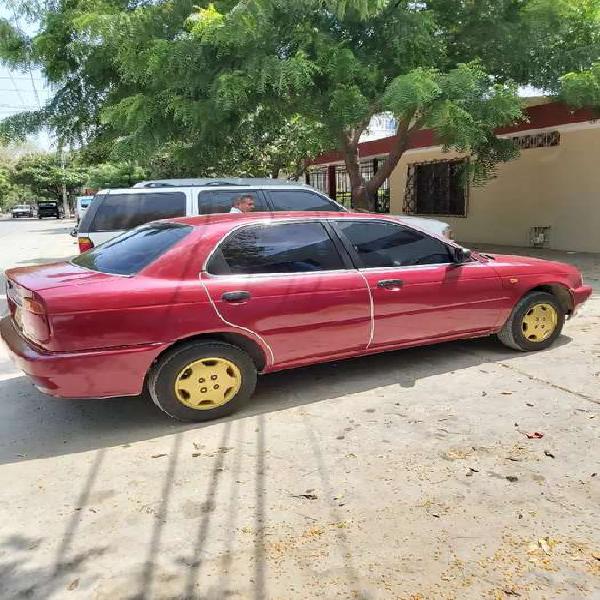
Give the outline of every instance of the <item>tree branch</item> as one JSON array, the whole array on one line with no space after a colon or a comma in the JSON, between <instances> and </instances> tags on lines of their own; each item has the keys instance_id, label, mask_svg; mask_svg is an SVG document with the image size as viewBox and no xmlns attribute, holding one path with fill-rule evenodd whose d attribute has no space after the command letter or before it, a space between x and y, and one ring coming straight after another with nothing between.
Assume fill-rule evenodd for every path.
<instances>
[{"instance_id":1,"label":"tree branch","mask_svg":"<svg viewBox=\"0 0 600 600\"><path fill-rule=\"evenodd\" d=\"M386 159L373 176L366 184L369 194L374 194L381 186L390 175L409 146L411 135L422 127L424 120L424 116L419 116L414 113L399 122L396 132L396 141Z\"/></svg>"}]
</instances>

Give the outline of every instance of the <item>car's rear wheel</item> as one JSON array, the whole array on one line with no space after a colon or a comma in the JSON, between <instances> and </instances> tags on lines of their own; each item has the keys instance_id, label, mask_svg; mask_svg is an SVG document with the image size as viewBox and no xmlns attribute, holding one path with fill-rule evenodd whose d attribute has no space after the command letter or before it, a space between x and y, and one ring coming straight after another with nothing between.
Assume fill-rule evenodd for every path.
<instances>
[{"instance_id":1,"label":"car's rear wheel","mask_svg":"<svg viewBox=\"0 0 600 600\"><path fill-rule=\"evenodd\" d=\"M155 404L170 416L183 421L205 421L222 417L235 411L249 399L255 389L257 377L255 364L247 353L233 345L215 341L191 342L176 348L161 358L151 371L148 381L149 392Z\"/></svg>"},{"instance_id":2,"label":"car's rear wheel","mask_svg":"<svg viewBox=\"0 0 600 600\"><path fill-rule=\"evenodd\" d=\"M498 335L499 340L507 346L520 351L531 351L542 350L549 347L561 333L564 324L565 316L564 310L555 296L546 292L532 292L523 297L516 305L507 321Z\"/></svg>"}]
</instances>

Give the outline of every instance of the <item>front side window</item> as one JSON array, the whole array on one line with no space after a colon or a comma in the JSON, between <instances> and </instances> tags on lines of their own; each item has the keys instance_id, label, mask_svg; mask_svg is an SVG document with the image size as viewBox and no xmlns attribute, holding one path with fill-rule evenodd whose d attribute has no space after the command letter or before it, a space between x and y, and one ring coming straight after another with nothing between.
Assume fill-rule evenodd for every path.
<instances>
[{"instance_id":1,"label":"front side window","mask_svg":"<svg viewBox=\"0 0 600 600\"><path fill-rule=\"evenodd\" d=\"M403 211L407 214L458 216L466 216L466 209L468 189L466 174L467 161L463 158L458 160L438 161L409 165Z\"/></svg>"},{"instance_id":2,"label":"front side window","mask_svg":"<svg viewBox=\"0 0 600 600\"><path fill-rule=\"evenodd\" d=\"M313 192L302 190L270 190L269 193L275 211L333 211L338 212L342 210L340 207L328 199Z\"/></svg>"},{"instance_id":3,"label":"front side window","mask_svg":"<svg viewBox=\"0 0 600 600\"><path fill-rule=\"evenodd\" d=\"M276 273L296 273L343 269L344 265L340 256L325 228L321 223L285 223L269 225L255 225L244 227L230 235L219 247L213 255L207 267L208 272L214 274L253 274Z\"/></svg>"},{"instance_id":4,"label":"front side window","mask_svg":"<svg viewBox=\"0 0 600 600\"><path fill-rule=\"evenodd\" d=\"M182 192L152 192L150 193L115 194L108 194L99 205L89 229L90 232L128 230L151 221L170 218L185 216L186 212L186 195Z\"/></svg>"},{"instance_id":5,"label":"front side window","mask_svg":"<svg viewBox=\"0 0 600 600\"><path fill-rule=\"evenodd\" d=\"M173 223L158 223L136 229L120 235L113 239L74 258L71 263L85 268L109 274L134 275L152 263L192 231L192 227Z\"/></svg>"},{"instance_id":6,"label":"front side window","mask_svg":"<svg viewBox=\"0 0 600 600\"><path fill-rule=\"evenodd\" d=\"M205 190L198 193L198 210L199 214L229 213L234 206L236 200L242 196L248 196L252 197L254 204L253 212L263 212L268 210L264 201L262 195L253 190Z\"/></svg>"},{"instance_id":7,"label":"front side window","mask_svg":"<svg viewBox=\"0 0 600 600\"><path fill-rule=\"evenodd\" d=\"M404 226L394 223L358 221L338 221L337 226L353 247L360 259L364 268L387 267L397 267L447 263L451 262L450 252L446 245L438 240Z\"/></svg>"}]
</instances>

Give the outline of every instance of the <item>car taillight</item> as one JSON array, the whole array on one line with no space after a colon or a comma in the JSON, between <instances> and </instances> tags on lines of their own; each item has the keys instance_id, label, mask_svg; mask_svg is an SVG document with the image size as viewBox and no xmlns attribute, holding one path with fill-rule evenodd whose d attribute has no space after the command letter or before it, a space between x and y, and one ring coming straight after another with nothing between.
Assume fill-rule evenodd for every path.
<instances>
[{"instance_id":1,"label":"car taillight","mask_svg":"<svg viewBox=\"0 0 600 600\"><path fill-rule=\"evenodd\" d=\"M41 300L36 299L36 297L24 297L22 305L23 309L33 314L40 315L45 315L45 308Z\"/></svg>"},{"instance_id":2,"label":"car taillight","mask_svg":"<svg viewBox=\"0 0 600 600\"><path fill-rule=\"evenodd\" d=\"M91 239L87 237L78 237L78 242L80 253L83 253L95 247Z\"/></svg>"},{"instance_id":3,"label":"car taillight","mask_svg":"<svg viewBox=\"0 0 600 600\"><path fill-rule=\"evenodd\" d=\"M24 336L36 342L43 343L49 340L50 334L50 329L45 306L43 299L38 294L27 289L9 280L8 281L8 293L10 311L14 321L22 332Z\"/></svg>"}]
</instances>

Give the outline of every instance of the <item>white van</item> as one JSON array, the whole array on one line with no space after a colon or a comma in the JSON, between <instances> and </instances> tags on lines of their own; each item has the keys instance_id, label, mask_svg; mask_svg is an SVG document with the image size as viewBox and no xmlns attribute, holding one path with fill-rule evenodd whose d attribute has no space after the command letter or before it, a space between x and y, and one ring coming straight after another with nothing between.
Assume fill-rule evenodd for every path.
<instances>
[{"instance_id":1,"label":"white van","mask_svg":"<svg viewBox=\"0 0 600 600\"><path fill-rule=\"evenodd\" d=\"M91 203L94 198L94 196L87 195L89 196L78 196L76 199L76 215L77 223L80 223L85 213L89 207Z\"/></svg>"},{"instance_id":2,"label":"white van","mask_svg":"<svg viewBox=\"0 0 600 600\"><path fill-rule=\"evenodd\" d=\"M254 212L289 211L325 211L346 212L346 208L306 184L282 180L253 178L224 178L220 179L173 179L146 181L136 184L133 188L102 190L97 193L82 219L78 229L79 249L83 252L108 240L125 231L151 221L168 218L216 213L229 213L235 199L244 193L254 196ZM434 234L449 237L449 228L446 223L433 219L403 216L407 223Z\"/></svg>"}]
</instances>

